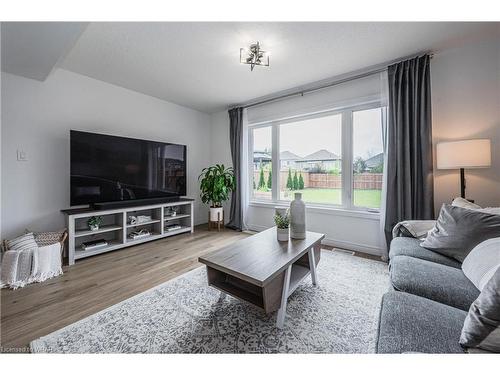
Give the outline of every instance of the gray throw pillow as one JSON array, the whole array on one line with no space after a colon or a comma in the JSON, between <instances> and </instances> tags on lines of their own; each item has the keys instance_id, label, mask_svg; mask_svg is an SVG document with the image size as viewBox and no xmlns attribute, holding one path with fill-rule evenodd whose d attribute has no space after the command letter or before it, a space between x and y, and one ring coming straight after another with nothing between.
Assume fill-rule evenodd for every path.
<instances>
[{"instance_id":1,"label":"gray throw pillow","mask_svg":"<svg viewBox=\"0 0 500 375\"><path fill-rule=\"evenodd\" d=\"M466 317L459 342L463 347L468 348L481 349L493 352L500 352L500 270L499 268L487 283L479 296L472 304Z\"/></svg>"},{"instance_id":2,"label":"gray throw pillow","mask_svg":"<svg viewBox=\"0 0 500 375\"><path fill-rule=\"evenodd\" d=\"M484 241L491 238L500 237L500 215L490 214L473 210L456 207L447 204L443 204L437 221L435 227L431 230L426 238L420 245L428 249L463 262L466 257L475 246Z\"/></svg>"}]
</instances>

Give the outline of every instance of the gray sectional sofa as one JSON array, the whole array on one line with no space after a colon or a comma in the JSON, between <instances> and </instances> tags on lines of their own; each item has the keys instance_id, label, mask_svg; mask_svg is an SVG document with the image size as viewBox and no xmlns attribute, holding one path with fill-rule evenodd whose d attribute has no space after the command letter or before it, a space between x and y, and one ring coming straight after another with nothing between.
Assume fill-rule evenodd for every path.
<instances>
[{"instance_id":1,"label":"gray sectional sofa","mask_svg":"<svg viewBox=\"0 0 500 375\"><path fill-rule=\"evenodd\" d=\"M390 277L393 290L383 296L380 315L377 346L377 353L399 353L412 352L435 353L465 353L459 343L460 334L470 305L481 293L469 280L461 270L461 263L455 260L426 249L419 245L420 240L408 237L397 237L392 240L390 248Z\"/></svg>"}]
</instances>

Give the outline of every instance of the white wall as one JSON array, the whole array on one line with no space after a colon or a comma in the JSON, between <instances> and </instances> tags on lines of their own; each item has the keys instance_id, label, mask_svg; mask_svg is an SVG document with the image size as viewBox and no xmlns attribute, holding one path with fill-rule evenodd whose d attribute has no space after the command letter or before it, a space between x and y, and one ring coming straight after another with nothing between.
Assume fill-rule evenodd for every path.
<instances>
[{"instance_id":1,"label":"white wall","mask_svg":"<svg viewBox=\"0 0 500 375\"><path fill-rule=\"evenodd\" d=\"M2 217L1 213L2 201L1 196L2 198L2 163L0 159L0 239L2 238L1 233L2 235ZM2 154L2 114L2 103L1 96L2 98L1 90L0 88L0 157ZM3 75L0 74L0 87L1 89ZM2 62L1 56L2 58L1 47L0 49L0 69L1 67L1 60ZM0 29L0 41L1 39L1 27Z\"/></svg>"},{"instance_id":2,"label":"white wall","mask_svg":"<svg viewBox=\"0 0 500 375\"><path fill-rule=\"evenodd\" d=\"M474 138L490 138L492 143L492 168L466 170L467 186L467 197L473 199L482 206L500 206L500 40L496 38L488 40L476 42L460 47L443 51L436 54L431 63L433 130L434 146L438 141ZM435 204L437 213L442 203L449 201L460 194L459 170L435 170Z\"/></svg>"},{"instance_id":3,"label":"white wall","mask_svg":"<svg viewBox=\"0 0 500 375\"><path fill-rule=\"evenodd\" d=\"M329 88L311 92L301 96L295 96L260 106L252 107L248 110L248 122L252 124L283 119L301 115L335 109L355 105L361 104L375 100L380 100L384 103L384 97L386 80L382 81L386 75L384 74L375 74L336 85Z\"/></svg>"},{"instance_id":4,"label":"white wall","mask_svg":"<svg viewBox=\"0 0 500 375\"><path fill-rule=\"evenodd\" d=\"M211 136L210 140L211 148L211 165L216 164L223 164L227 167L232 166L232 161L230 148L229 131L229 118L227 110L210 115L211 131ZM231 198L223 204L225 213L224 221L227 223L230 217L229 213L230 211Z\"/></svg>"},{"instance_id":5,"label":"white wall","mask_svg":"<svg viewBox=\"0 0 500 375\"><path fill-rule=\"evenodd\" d=\"M187 196L197 198L195 223L206 222L206 207L200 204L197 178L201 170L210 160L210 116L206 114L135 92L63 70L56 70L44 83L2 72L2 161L2 198L1 205L2 227L2 238L17 235L26 228L37 231L58 229L64 226L64 217L58 210L69 207L69 130L73 129L178 143L187 145L188 155L188 183ZM16 162L16 149L22 149L27 153L28 161Z\"/></svg>"}]
</instances>

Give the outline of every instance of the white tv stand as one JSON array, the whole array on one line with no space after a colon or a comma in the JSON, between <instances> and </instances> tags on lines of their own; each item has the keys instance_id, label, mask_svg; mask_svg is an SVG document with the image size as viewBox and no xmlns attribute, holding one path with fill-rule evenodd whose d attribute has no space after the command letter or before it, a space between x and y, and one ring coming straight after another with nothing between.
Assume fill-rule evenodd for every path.
<instances>
[{"instance_id":1,"label":"white tv stand","mask_svg":"<svg viewBox=\"0 0 500 375\"><path fill-rule=\"evenodd\" d=\"M185 198L174 202L154 204L141 206L136 206L105 210L97 210L86 208L62 210L66 217L68 232L68 265L73 265L76 260L150 241L183 233L194 231L193 204L194 200ZM106 246L88 250L82 250L81 244L92 240L103 239L107 242ZM92 231L88 228L87 220L93 216L99 216L103 218L103 223L98 230ZM129 224L129 216L145 215L151 216L152 220L137 224ZM143 228L147 229L151 234L146 237L135 239L130 238L130 232ZM178 224L181 228L169 231L165 228L171 224ZM177 211L175 216L167 214L173 209Z\"/></svg>"}]
</instances>

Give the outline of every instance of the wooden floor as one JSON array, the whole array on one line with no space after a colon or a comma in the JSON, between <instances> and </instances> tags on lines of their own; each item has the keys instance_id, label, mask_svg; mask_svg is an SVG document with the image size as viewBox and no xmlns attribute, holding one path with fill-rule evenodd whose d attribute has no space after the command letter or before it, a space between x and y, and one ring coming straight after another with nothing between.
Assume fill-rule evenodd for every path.
<instances>
[{"instance_id":1,"label":"wooden floor","mask_svg":"<svg viewBox=\"0 0 500 375\"><path fill-rule=\"evenodd\" d=\"M183 234L80 260L73 266L64 268L64 275L40 284L33 284L21 289L13 290L1 289L1 324L0 333L1 351L13 351L9 348L26 348L31 341L77 321L175 277L201 265L197 260L199 256L210 252L248 236L247 234L226 229L220 232L208 231L205 226L197 226L193 234Z\"/></svg>"}]
</instances>

